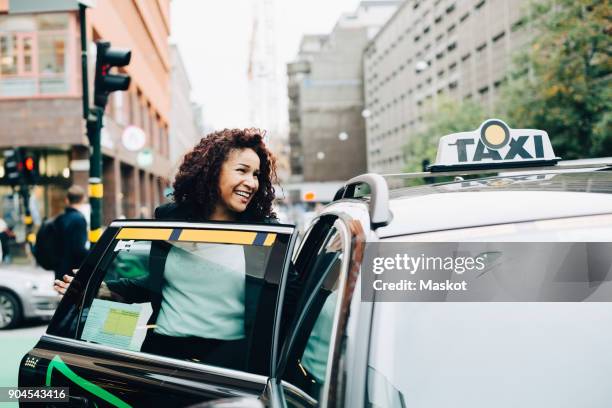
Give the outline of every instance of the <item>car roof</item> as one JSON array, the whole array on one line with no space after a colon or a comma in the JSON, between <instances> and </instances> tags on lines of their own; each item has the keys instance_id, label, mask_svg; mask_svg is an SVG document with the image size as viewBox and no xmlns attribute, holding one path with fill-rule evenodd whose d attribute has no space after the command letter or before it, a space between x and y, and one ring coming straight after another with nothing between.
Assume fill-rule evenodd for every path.
<instances>
[{"instance_id":1,"label":"car roof","mask_svg":"<svg viewBox=\"0 0 612 408\"><path fill-rule=\"evenodd\" d=\"M506 173L495 176L455 180L451 182L445 182L405 188L397 187L390 190L389 197L392 199L410 196L417 196L431 194L455 192L471 192L480 191L484 192L501 191L542 191L577 192L612 194L612 171L597 171L581 169L578 171L572 170L539 172L535 171L527 173L522 172ZM388 182L393 183L392 177Z\"/></svg>"},{"instance_id":2,"label":"car roof","mask_svg":"<svg viewBox=\"0 0 612 408\"><path fill-rule=\"evenodd\" d=\"M554 171L513 174L507 172L503 175L454 181L413 187L397 187L402 179L401 174L385 178L386 183L393 187L389 189L387 206L391 214L390 220L387 224L376 229L377 237L382 238L427 232L509 223L612 213L612 171L579 170L568 171ZM372 196L364 199L371 204Z\"/></svg>"}]
</instances>

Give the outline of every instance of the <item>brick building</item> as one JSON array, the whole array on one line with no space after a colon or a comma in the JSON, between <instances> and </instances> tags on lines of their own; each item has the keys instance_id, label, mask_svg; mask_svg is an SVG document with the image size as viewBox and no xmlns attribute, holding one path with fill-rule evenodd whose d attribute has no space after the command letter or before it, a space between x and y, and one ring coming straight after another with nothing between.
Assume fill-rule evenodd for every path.
<instances>
[{"instance_id":1,"label":"brick building","mask_svg":"<svg viewBox=\"0 0 612 408\"><path fill-rule=\"evenodd\" d=\"M63 209L63 193L68 186L74 183L87 187L89 149L82 117L81 56L79 11L64 7L67 1L45 2L61 7L53 10L18 10L21 6L32 1L0 0L0 149L19 146L39 153L40 182L33 190L35 210L41 217L55 215ZM170 104L170 76L171 66L168 41L170 31L169 0L106 0L97 2L87 12L87 29L90 90L92 96L95 59L95 40L103 39L111 42L113 47L131 48L133 60L124 70L132 79L128 92L116 92L109 98L102 137L104 197L104 222L121 217L133 218L150 215L154 207L164 200L163 194L171 172L169 140ZM129 127L138 127L146 136L145 146L138 151L127 150L123 142L124 130ZM5 218L15 200L10 195L10 189L5 182L0 187Z\"/></svg>"}]
</instances>

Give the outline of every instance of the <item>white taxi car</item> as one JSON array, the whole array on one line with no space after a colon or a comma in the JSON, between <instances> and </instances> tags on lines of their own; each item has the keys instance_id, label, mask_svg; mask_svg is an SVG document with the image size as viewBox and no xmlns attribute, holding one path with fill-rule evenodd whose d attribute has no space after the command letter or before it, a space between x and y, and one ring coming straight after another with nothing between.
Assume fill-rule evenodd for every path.
<instances>
[{"instance_id":1,"label":"white taxi car","mask_svg":"<svg viewBox=\"0 0 612 408\"><path fill-rule=\"evenodd\" d=\"M323 268L303 291L309 295L300 300L300 314L293 319L264 394L258 399L236 399L208 403L208 407L270 406L275 407L518 407L607 407L612 396L606 380L612 373L612 354L607 351L612 338L612 283L612 158L564 163L554 153L547 134L540 130L512 128L495 118L484 122L478 129L442 137L436 162L427 173L387 175L366 174L350 179L307 230L304 245L314 254L325 252L325 239L316 245L308 238L326 229L340 231L342 245L335 245L342 268ZM405 267L403 255L411 254L425 262L430 253L468 254L484 255L486 268L460 274L452 271L419 271L414 275ZM409 179L449 177L451 181L406 188ZM411 292L409 282L416 280L417 286ZM421 278L428 272L435 282ZM385 273L375 270L388 263ZM316 357L311 354L318 344Z\"/></svg>"}]
</instances>

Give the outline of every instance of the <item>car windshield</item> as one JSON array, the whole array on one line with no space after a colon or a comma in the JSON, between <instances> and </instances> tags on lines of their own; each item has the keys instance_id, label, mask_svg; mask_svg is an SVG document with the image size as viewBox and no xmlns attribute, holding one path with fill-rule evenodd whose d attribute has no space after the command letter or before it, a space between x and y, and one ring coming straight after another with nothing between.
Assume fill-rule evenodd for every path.
<instances>
[{"instance_id":1,"label":"car windshield","mask_svg":"<svg viewBox=\"0 0 612 408\"><path fill-rule=\"evenodd\" d=\"M453 295L411 301L375 302L367 381L366 406L385 407L433 407L437 406L502 407L608 407L612 396L608 383L612 372L612 355L608 350L612 340L612 310L609 303L610 279L612 219L609 215L534 222L530 225L512 224L416 235L404 240L419 243L473 241L468 245L530 245L537 249L543 245L559 255L554 259L535 250L533 256L512 258L518 269L500 267L483 276L495 280L496 285L480 285L478 289L493 289L479 294L482 301L453 301ZM502 280L509 271L521 277L521 282ZM566 248L583 248L575 254ZM513 301L493 301L510 296ZM579 275L587 276L584 280L574 279ZM576 297L577 287L583 296ZM590 276L597 269L599 276Z\"/></svg>"}]
</instances>

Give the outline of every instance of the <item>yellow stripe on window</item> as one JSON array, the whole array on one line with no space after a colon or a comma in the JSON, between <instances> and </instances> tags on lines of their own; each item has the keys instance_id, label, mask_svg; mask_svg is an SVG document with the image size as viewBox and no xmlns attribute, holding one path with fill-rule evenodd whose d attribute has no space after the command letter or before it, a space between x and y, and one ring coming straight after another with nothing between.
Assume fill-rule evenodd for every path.
<instances>
[{"instance_id":1,"label":"yellow stripe on window","mask_svg":"<svg viewBox=\"0 0 612 408\"><path fill-rule=\"evenodd\" d=\"M272 233L269 233L266 238L266 239L263 244L265 246L270 246L275 242L276 234Z\"/></svg>"},{"instance_id":2,"label":"yellow stripe on window","mask_svg":"<svg viewBox=\"0 0 612 408\"><path fill-rule=\"evenodd\" d=\"M173 230L169 228L123 228L116 237L116 239L128 239L151 240L168 240Z\"/></svg>"},{"instance_id":3,"label":"yellow stripe on window","mask_svg":"<svg viewBox=\"0 0 612 408\"><path fill-rule=\"evenodd\" d=\"M257 234L254 232L230 231L209 230L184 229L179 236L179 241L203 242L218 243L243 244L252 245Z\"/></svg>"}]
</instances>

